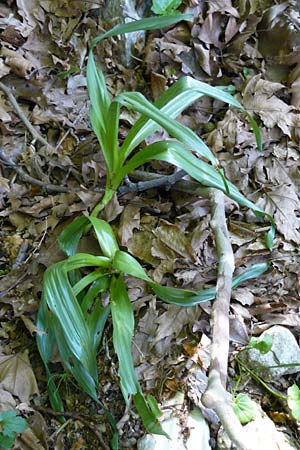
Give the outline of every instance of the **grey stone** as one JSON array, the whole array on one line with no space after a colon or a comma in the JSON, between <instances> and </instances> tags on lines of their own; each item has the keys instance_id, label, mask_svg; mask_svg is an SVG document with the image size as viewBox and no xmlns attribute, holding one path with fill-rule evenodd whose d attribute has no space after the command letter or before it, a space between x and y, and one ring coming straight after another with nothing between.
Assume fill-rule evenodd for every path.
<instances>
[{"instance_id":1,"label":"grey stone","mask_svg":"<svg viewBox=\"0 0 300 450\"><path fill-rule=\"evenodd\" d=\"M300 350L299 346L294 336L287 328L280 326L274 326L262 333L261 338L267 333L272 337L273 344L271 350L265 354L261 354L257 349L250 349L241 353L240 357L247 365L250 369L255 371L259 376L268 381L279 379L283 375L296 373L300 371ZM269 368L272 366L287 364L295 364L295 362L299 364L298 366L277 367Z\"/></svg>"}]
</instances>

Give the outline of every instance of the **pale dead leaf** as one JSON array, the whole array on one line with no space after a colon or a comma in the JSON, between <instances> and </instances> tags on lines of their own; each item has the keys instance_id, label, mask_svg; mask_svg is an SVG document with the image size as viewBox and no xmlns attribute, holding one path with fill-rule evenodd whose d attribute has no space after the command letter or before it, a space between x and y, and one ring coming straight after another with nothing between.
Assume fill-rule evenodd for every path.
<instances>
[{"instance_id":1,"label":"pale dead leaf","mask_svg":"<svg viewBox=\"0 0 300 450\"><path fill-rule=\"evenodd\" d=\"M4 389L0 388L0 411L4 411L12 409L15 409L16 405L16 402L14 398L11 393Z\"/></svg>"},{"instance_id":2,"label":"pale dead leaf","mask_svg":"<svg viewBox=\"0 0 300 450\"><path fill-rule=\"evenodd\" d=\"M247 110L252 111L258 114L266 127L271 128L277 126L283 131L283 133L291 137L294 129L300 126L300 117L291 105L290 106L273 94L286 86L281 84L261 79L261 75L259 74L251 78L247 84L243 94L243 105Z\"/></svg>"},{"instance_id":3,"label":"pale dead leaf","mask_svg":"<svg viewBox=\"0 0 300 450\"><path fill-rule=\"evenodd\" d=\"M0 356L0 387L6 390L15 396L18 396L22 402L29 403L29 402L33 395L38 394L38 387L28 356L28 352L26 351L22 354ZM26 380L26 383L23 381Z\"/></svg>"}]
</instances>

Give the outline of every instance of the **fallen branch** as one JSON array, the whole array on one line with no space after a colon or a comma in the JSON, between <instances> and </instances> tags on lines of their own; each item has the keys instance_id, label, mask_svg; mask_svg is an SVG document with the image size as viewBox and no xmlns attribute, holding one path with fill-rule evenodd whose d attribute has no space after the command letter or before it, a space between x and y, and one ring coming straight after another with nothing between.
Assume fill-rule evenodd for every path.
<instances>
[{"instance_id":1,"label":"fallen branch","mask_svg":"<svg viewBox=\"0 0 300 450\"><path fill-rule=\"evenodd\" d=\"M22 110L19 105L11 90L0 81L0 88L6 95L9 101L15 110L17 114L24 124L35 140L46 146L50 146L49 145L47 141L33 126L30 122L27 117Z\"/></svg>"},{"instance_id":2,"label":"fallen branch","mask_svg":"<svg viewBox=\"0 0 300 450\"><path fill-rule=\"evenodd\" d=\"M234 269L234 256L226 223L224 201L224 195L221 191L214 189L210 189L210 195L212 206L212 213L211 226L214 232L217 251L219 259L217 289L216 299L213 303L212 312L212 327L213 331L212 335L211 362L209 370L208 385L206 390L202 397L202 403L208 408L212 409L218 416L226 432L233 443L240 450L260 450L250 442L249 435L246 433L233 410L230 394L226 390L228 361L229 343L229 312L231 293L232 276Z\"/></svg>"}]
</instances>

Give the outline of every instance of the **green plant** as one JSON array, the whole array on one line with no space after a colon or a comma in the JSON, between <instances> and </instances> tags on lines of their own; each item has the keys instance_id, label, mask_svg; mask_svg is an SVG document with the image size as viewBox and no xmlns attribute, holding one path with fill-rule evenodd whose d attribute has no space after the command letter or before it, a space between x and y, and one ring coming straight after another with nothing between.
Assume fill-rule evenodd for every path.
<instances>
[{"instance_id":1,"label":"green plant","mask_svg":"<svg viewBox=\"0 0 300 450\"><path fill-rule=\"evenodd\" d=\"M265 354L272 350L272 338L269 334L265 333L262 339L251 338L249 345L242 349L235 358L239 368L240 372L234 391L233 398L234 411L242 423L247 423L253 419L254 415L254 411L252 402L250 398L247 394L241 394L235 395L242 376L242 369L252 377L256 381L262 385L266 390L276 397L285 400L291 412L293 418L298 421L300 420L300 389L295 383L287 389L287 395L281 394L273 389L254 371L249 368L239 357L241 353L249 349L257 349L261 354ZM300 366L300 364L292 363L294 364L283 364L269 367L271 368L278 367Z\"/></svg>"},{"instance_id":2,"label":"green plant","mask_svg":"<svg viewBox=\"0 0 300 450\"><path fill-rule=\"evenodd\" d=\"M46 368L50 400L54 408L63 411L63 406L49 369L49 361L56 342L66 369L74 376L80 387L96 401L100 403L98 396L97 350L108 315L111 314L113 327L113 344L118 358L121 389L127 405L132 399L146 429L150 432L164 434L158 422L159 410L153 397L143 395L134 370L131 354L131 345L134 329L134 316L124 280L124 274L145 280L161 300L181 306L192 306L215 297L215 288L199 291L192 291L161 286L151 280L137 260L125 252L121 251L110 225L96 216L107 205L121 184L125 176L138 167L152 160L161 160L180 167L203 185L219 189L242 205L249 207L259 216L264 216L264 212L242 195L234 185L225 179L216 159L204 142L192 131L174 120L182 111L203 95L208 95L238 108L248 115L260 146L259 130L253 118L245 111L240 103L223 89L213 87L186 76L178 81L153 104L138 92L122 93L111 100L107 90L103 73L95 64L93 53L94 46L103 39L132 31L160 28L190 17L186 14L146 19L117 26L93 40L88 58L87 73L88 89L91 102L90 116L93 129L97 137L104 157L106 169L106 186L102 200L94 209L89 217L79 217L63 230L59 238L59 245L69 258L48 268L44 277L43 295L38 315L38 327L41 331L37 337L38 347ZM139 112L141 116L131 129L120 147L118 141L119 114L121 106ZM77 246L83 234L92 228L99 242L99 256L77 253ZM163 128L175 139L155 143L132 154L145 139L159 128ZM233 287L246 280L258 276L266 270L268 265L264 263L255 266L234 279ZM108 290L110 295L110 305L102 307L99 298ZM267 246L271 248L274 230L273 224L267 236ZM115 432L116 431L114 419L106 408L102 405ZM112 447L117 449L117 436L114 432Z\"/></svg>"},{"instance_id":3,"label":"green plant","mask_svg":"<svg viewBox=\"0 0 300 450\"><path fill-rule=\"evenodd\" d=\"M26 420L21 417L17 416L15 410L8 410L0 413L0 447L4 449L9 449L13 446L17 433L22 433L28 426Z\"/></svg>"},{"instance_id":4,"label":"green plant","mask_svg":"<svg viewBox=\"0 0 300 450\"><path fill-rule=\"evenodd\" d=\"M176 11L178 7L182 4L182 0L153 0L151 9L155 14L162 15L167 15L176 14Z\"/></svg>"}]
</instances>

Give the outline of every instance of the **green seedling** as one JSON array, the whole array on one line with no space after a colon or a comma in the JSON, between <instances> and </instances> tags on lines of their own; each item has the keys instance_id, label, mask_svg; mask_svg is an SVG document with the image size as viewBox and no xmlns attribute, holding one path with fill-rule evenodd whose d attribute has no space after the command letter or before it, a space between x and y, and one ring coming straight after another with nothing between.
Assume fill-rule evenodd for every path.
<instances>
[{"instance_id":1,"label":"green seedling","mask_svg":"<svg viewBox=\"0 0 300 450\"><path fill-rule=\"evenodd\" d=\"M178 13L176 10L182 4L182 0L153 0L151 10L156 14L160 15L165 16Z\"/></svg>"},{"instance_id":2,"label":"green seedling","mask_svg":"<svg viewBox=\"0 0 300 450\"><path fill-rule=\"evenodd\" d=\"M38 327L41 331L37 337L38 347L46 368L49 396L53 408L63 412L63 405L49 368L53 348L56 343L65 367L74 377L82 390L100 404L98 388L97 353L107 318L111 314L113 327L113 343L119 362L120 385L126 404L132 400L147 430L152 433L165 434L158 423L159 409L153 397L144 396L136 376L131 355L131 346L134 329L134 315L125 284L125 274L144 280L160 299L179 306L192 306L215 298L215 288L198 291L192 291L161 286L153 282L136 259L120 249L110 225L96 216L107 205L122 183L125 176L140 166L153 160L161 160L181 168L202 185L219 189L240 204L252 209L260 217L265 216L272 222L267 238L267 245L271 249L274 230L272 218L241 194L235 186L226 179L214 155L199 136L175 120L180 113L203 95L208 95L241 110L251 122L260 148L261 144L258 125L236 99L223 89L210 86L189 77L182 78L152 104L140 92L127 92L111 98L106 87L104 74L95 62L93 52L95 45L103 39L133 31L157 29L192 18L188 15L156 17L119 25L93 40L88 58L87 73L88 90L91 102L90 118L93 129L97 137L104 157L106 170L106 185L103 198L88 217L82 215L65 228L59 238L60 247L67 254L67 259L49 267L44 275L43 294L38 316ZM119 145L118 136L120 110L124 107L139 113L140 117L132 127L123 143ZM83 234L92 230L99 242L99 256L77 253L77 246ZM267 262L254 266L233 280L233 288L243 281L257 277L268 269ZM160 128L166 129L172 139L155 143L139 150L139 145L149 136ZM109 411L101 404L114 431L112 447L117 448L116 424ZM110 296L110 303L105 307L101 305L101 299L108 291Z\"/></svg>"},{"instance_id":3,"label":"green seedling","mask_svg":"<svg viewBox=\"0 0 300 450\"><path fill-rule=\"evenodd\" d=\"M233 400L234 410L242 424L247 423L253 419L254 415L254 411L252 402L250 398L247 394L241 394L235 395L242 376L242 369L252 377L256 381L262 385L266 390L276 397L285 400L291 412L293 418L298 421L300 420L300 389L295 383L287 389L287 395L282 394L272 388L254 371L249 368L239 357L241 353L249 349L257 349L261 354L265 354L272 350L272 338L269 334L265 333L262 339L251 338L248 346L241 350L234 360L237 362L240 372L235 388L233 396ZM293 363L291 364L283 364L269 367L271 368L295 366L300 366L300 364Z\"/></svg>"},{"instance_id":4,"label":"green seedling","mask_svg":"<svg viewBox=\"0 0 300 450\"><path fill-rule=\"evenodd\" d=\"M16 435L18 433L22 433L28 426L26 420L21 417L17 416L15 410L8 410L0 413L0 449L8 449L12 448L15 441Z\"/></svg>"}]
</instances>

